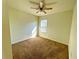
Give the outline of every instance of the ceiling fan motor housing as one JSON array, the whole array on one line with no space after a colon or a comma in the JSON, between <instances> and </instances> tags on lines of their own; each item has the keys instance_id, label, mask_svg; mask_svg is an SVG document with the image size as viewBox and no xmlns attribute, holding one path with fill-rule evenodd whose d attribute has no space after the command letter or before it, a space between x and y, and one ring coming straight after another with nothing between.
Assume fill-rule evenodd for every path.
<instances>
[{"instance_id":1,"label":"ceiling fan motor housing","mask_svg":"<svg viewBox=\"0 0 79 59\"><path fill-rule=\"evenodd\" d=\"M43 6L43 2L41 0L40 4L40 8L44 7Z\"/></svg>"}]
</instances>

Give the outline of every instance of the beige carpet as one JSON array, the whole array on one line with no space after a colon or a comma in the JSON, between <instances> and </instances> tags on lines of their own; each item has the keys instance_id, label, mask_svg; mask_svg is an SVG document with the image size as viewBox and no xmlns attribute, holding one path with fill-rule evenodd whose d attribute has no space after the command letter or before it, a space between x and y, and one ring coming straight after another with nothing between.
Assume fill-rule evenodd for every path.
<instances>
[{"instance_id":1,"label":"beige carpet","mask_svg":"<svg viewBox=\"0 0 79 59\"><path fill-rule=\"evenodd\" d=\"M13 55L13 59L68 59L68 46L55 42L48 39L43 38L39 37L35 37L37 38L32 38L24 41L22 42L17 43L13 45L12 46Z\"/></svg>"}]
</instances>

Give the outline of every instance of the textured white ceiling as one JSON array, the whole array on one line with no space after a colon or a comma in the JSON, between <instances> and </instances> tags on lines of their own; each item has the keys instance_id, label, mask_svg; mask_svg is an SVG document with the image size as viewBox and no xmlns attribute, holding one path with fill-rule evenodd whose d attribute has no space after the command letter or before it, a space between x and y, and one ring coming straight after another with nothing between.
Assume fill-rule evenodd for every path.
<instances>
[{"instance_id":1,"label":"textured white ceiling","mask_svg":"<svg viewBox=\"0 0 79 59\"><path fill-rule=\"evenodd\" d=\"M53 9L49 11L46 11L48 16L48 14L58 13L56 12L61 12L65 11L72 10L76 2L76 0L45 0L46 3L57 2L56 4L47 6L48 7L52 7ZM32 9L29 7L37 7L37 5L32 5L34 4L29 3L29 0L9 0L8 3L11 8L14 8L22 11L28 13L39 16L44 16L45 14L41 12L42 13L36 13L37 10ZM30 0L32 1L39 2L39 0Z\"/></svg>"}]
</instances>

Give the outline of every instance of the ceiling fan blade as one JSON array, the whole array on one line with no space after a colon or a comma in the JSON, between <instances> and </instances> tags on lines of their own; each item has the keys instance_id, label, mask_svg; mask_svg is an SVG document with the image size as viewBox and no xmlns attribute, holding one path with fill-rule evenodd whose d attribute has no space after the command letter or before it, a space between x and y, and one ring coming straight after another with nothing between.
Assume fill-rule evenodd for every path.
<instances>
[{"instance_id":1,"label":"ceiling fan blade","mask_svg":"<svg viewBox=\"0 0 79 59\"><path fill-rule=\"evenodd\" d=\"M53 5L57 3L58 2L54 2L50 3L44 3L47 5Z\"/></svg>"},{"instance_id":2,"label":"ceiling fan blade","mask_svg":"<svg viewBox=\"0 0 79 59\"><path fill-rule=\"evenodd\" d=\"M33 4L39 5L39 3L38 2L30 1L29 2Z\"/></svg>"},{"instance_id":3,"label":"ceiling fan blade","mask_svg":"<svg viewBox=\"0 0 79 59\"><path fill-rule=\"evenodd\" d=\"M44 8L44 10L52 10L54 8Z\"/></svg>"},{"instance_id":4,"label":"ceiling fan blade","mask_svg":"<svg viewBox=\"0 0 79 59\"><path fill-rule=\"evenodd\" d=\"M35 12L38 13L40 11Z\"/></svg>"},{"instance_id":5,"label":"ceiling fan blade","mask_svg":"<svg viewBox=\"0 0 79 59\"><path fill-rule=\"evenodd\" d=\"M45 13L46 15L46 11L42 11Z\"/></svg>"}]
</instances>

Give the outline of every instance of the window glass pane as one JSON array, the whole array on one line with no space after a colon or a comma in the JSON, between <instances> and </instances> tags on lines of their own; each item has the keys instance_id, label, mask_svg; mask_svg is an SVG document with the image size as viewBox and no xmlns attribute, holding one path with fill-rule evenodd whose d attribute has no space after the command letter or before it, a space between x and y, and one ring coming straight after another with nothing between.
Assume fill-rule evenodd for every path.
<instances>
[{"instance_id":1,"label":"window glass pane","mask_svg":"<svg viewBox=\"0 0 79 59\"><path fill-rule=\"evenodd\" d=\"M43 32L47 32L47 20L41 20L41 25L40 23L41 27L40 25L40 31Z\"/></svg>"}]
</instances>

